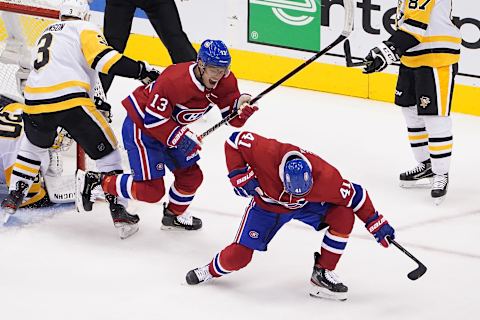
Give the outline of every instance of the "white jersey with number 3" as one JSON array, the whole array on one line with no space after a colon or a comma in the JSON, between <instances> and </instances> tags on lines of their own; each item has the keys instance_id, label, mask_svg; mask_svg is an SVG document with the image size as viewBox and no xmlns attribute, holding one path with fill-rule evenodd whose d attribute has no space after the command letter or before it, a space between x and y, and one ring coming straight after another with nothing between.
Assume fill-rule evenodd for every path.
<instances>
[{"instance_id":1,"label":"white jersey with number 3","mask_svg":"<svg viewBox=\"0 0 480 320\"><path fill-rule=\"evenodd\" d=\"M94 106L90 98L97 78L97 72L108 73L109 69L121 58L121 54L108 45L99 28L91 22L80 20L69 20L55 23L47 27L37 41L36 52L33 63L33 69L28 78L24 92L26 105L25 112L31 114L60 111L79 106Z\"/></svg>"}]
</instances>

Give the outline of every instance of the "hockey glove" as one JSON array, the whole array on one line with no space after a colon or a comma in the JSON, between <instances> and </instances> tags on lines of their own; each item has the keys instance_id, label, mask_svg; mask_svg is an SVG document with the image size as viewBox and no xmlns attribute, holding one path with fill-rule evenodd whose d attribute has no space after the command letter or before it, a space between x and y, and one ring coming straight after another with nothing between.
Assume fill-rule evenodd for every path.
<instances>
[{"instance_id":1,"label":"hockey glove","mask_svg":"<svg viewBox=\"0 0 480 320\"><path fill-rule=\"evenodd\" d=\"M247 166L242 168L233 170L228 174L230 181L234 188L234 192L239 196L246 197L258 195L261 189L253 171L249 166Z\"/></svg>"},{"instance_id":2,"label":"hockey glove","mask_svg":"<svg viewBox=\"0 0 480 320\"><path fill-rule=\"evenodd\" d=\"M248 103L252 100L251 95L247 94L241 94L237 100L236 99L235 105L233 111L234 112L238 113L238 117L241 121L243 125L253 113L259 110L258 106L254 105L253 106Z\"/></svg>"},{"instance_id":3,"label":"hockey glove","mask_svg":"<svg viewBox=\"0 0 480 320\"><path fill-rule=\"evenodd\" d=\"M140 70L137 79L141 81L145 85L149 84L157 79L161 72L157 70L152 67L146 62L142 61L138 61Z\"/></svg>"},{"instance_id":4,"label":"hockey glove","mask_svg":"<svg viewBox=\"0 0 480 320\"><path fill-rule=\"evenodd\" d=\"M100 98L101 97L94 96L94 102L97 109L103 116L107 121L109 123L113 122L112 121L111 109L111 105L107 102Z\"/></svg>"},{"instance_id":5,"label":"hockey glove","mask_svg":"<svg viewBox=\"0 0 480 320\"><path fill-rule=\"evenodd\" d=\"M198 137L191 131L185 126L181 127L179 126L175 128L167 139L167 143L168 147L173 148L177 148L186 156L187 160L195 155L201 148L201 143Z\"/></svg>"},{"instance_id":6,"label":"hockey glove","mask_svg":"<svg viewBox=\"0 0 480 320\"><path fill-rule=\"evenodd\" d=\"M399 60L400 56L397 49L393 43L388 41L386 41L375 47L372 49L364 60L367 64L364 68L363 73L368 74L375 72L379 72L385 69L389 65Z\"/></svg>"},{"instance_id":7,"label":"hockey glove","mask_svg":"<svg viewBox=\"0 0 480 320\"><path fill-rule=\"evenodd\" d=\"M395 239L395 232L394 228L390 226L387 220L381 214L379 215L377 211L375 214L368 219L365 225L367 229L383 247L387 248L389 245L387 238L388 237L391 239Z\"/></svg>"}]
</instances>

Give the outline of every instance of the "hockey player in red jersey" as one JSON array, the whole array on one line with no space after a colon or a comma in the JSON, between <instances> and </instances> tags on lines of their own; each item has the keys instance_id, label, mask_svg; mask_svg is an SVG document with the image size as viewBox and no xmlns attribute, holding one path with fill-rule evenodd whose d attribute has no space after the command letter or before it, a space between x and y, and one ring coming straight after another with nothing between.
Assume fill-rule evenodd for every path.
<instances>
[{"instance_id":1,"label":"hockey player in red jersey","mask_svg":"<svg viewBox=\"0 0 480 320\"><path fill-rule=\"evenodd\" d=\"M355 215L364 222L367 229L383 247L389 247L388 237L395 239L394 230L383 216L376 211L366 190L361 186L344 179L337 169L316 155L293 145L266 138L253 132L233 132L225 144L225 152L229 178L237 195L253 198L247 208L234 241L215 256L209 264L189 271L186 276L187 283L193 285L218 277L243 268L251 261L254 250L266 251L269 243L284 224L293 219L299 220L311 226L316 230L327 228L322 243L320 253L314 253L315 262L311 279L311 296L340 300L346 300L348 289L333 272L345 248L354 224Z\"/></svg>"},{"instance_id":2,"label":"hockey player in red jersey","mask_svg":"<svg viewBox=\"0 0 480 320\"><path fill-rule=\"evenodd\" d=\"M230 126L241 127L258 108L248 104L251 98L248 94L240 94L235 76L230 71L231 56L225 44L219 40L205 40L200 47L197 61L175 64L166 68L157 80L150 85L139 87L122 102L128 113L123 125L122 133L124 144L128 154L132 174L105 175L88 171L85 178L85 187L83 191L83 201L87 209L91 208L91 190L100 183L104 191L120 197L154 203L160 201L166 192L164 184L165 166L173 173L175 179L169 190L169 204L164 206L163 227L191 230L199 229L202 225L201 220L190 215L187 209L203 179L202 172L197 163L202 142L189 130L188 125L197 120L216 105L224 117L235 111L240 115L229 122Z\"/></svg>"}]
</instances>

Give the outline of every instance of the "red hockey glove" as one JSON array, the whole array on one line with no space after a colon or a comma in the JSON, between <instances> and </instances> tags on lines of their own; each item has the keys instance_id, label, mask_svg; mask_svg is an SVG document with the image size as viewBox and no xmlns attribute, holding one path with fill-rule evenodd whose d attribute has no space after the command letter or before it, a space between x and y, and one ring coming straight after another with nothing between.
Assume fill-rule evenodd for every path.
<instances>
[{"instance_id":1,"label":"red hockey glove","mask_svg":"<svg viewBox=\"0 0 480 320\"><path fill-rule=\"evenodd\" d=\"M395 230L391 227L386 219L381 215L376 212L373 216L368 219L365 225L367 229L383 247L387 248L389 245L387 238L388 237L391 239L395 239Z\"/></svg>"},{"instance_id":2,"label":"red hockey glove","mask_svg":"<svg viewBox=\"0 0 480 320\"><path fill-rule=\"evenodd\" d=\"M192 156L200 150L201 150L201 143L198 137L191 131L185 126L181 127L179 126L174 129L167 139L167 146L173 148L177 148L188 158Z\"/></svg>"},{"instance_id":3,"label":"red hockey glove","mask_svg":"<svg viewBox=\"0 0 480 320\"><path fill-rule=\"evenodd\" d=\"M258 193L262 193L257 178L256 180L255 174L252 169L248 166L242 168L233 170L228 174L230 181L234 188L234 192L238 195L244 197L254 196L258 194Z\"/></svg>"},{"instance_id":4,"label":"red hockey glove","mask_svg":"<svg viewBox=\"0 0 480 320\"><path fill-rule=\"evenodd\" d=\"M245 123L249 117L253 115L253 113L259 110L258 106L254 105L253 106L249 104L252 98L249 94L243 94L237 99L234 110L238 113L239 120L240 118L244 124Z\"/></svg>"}]
</instances>

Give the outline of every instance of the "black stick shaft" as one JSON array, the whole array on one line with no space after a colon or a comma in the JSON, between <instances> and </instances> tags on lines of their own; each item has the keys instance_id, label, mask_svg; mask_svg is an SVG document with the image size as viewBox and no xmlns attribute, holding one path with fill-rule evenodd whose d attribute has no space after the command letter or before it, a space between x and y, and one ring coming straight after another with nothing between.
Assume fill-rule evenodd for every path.
<instances>
[{"instance_id":1,"label":"black stick shaft","mask_svg":"<svg viewBox=\"0 0 480 320\"><path fill-rule=\"evenodd\" d=\"M255 103L268 93L279 86L287 80L310 64L321 56L323 55L347 38L345 35L340 35L337 39L328 46L297 67L279 80L267 88L251 100L249 103L253 105ZM234 112L236 113L232 113L200 135L200 139L204 138L216 130L224 124L228 122L238 116L238 113Z\"/></svg>"},{"instance_id":2,"label":"black stick shaft","mask_svg":"<svg viewBox=\"0 0 480 320\"><path fill-rule=\"evenodd\" d=\"M421 265L423 265L423 263L422 263L414 256L401 245L397 242L394 240L390 238L388 238L388 241L396 247L406 255L418 264Z\"/></svg>"}]
</instances>

